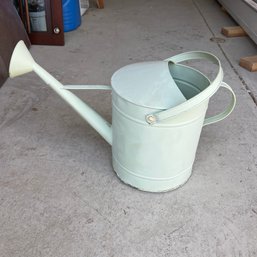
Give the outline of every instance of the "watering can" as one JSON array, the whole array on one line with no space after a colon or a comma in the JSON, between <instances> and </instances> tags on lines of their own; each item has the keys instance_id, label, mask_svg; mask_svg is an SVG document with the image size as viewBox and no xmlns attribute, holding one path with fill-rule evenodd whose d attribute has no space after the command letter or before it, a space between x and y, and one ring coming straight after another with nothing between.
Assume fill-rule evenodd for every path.
<instances>
[{"instance_id":1,"label":"watering can","mask_svg":"<svg viewBox=\"0 0 257 257\"><path fill-rule=\"evenodd\" d=\"M235 95L230 86L223 82L223 72L220 62L217 57L207 52L188 52L176 55L163 61L136 63L124 67L115 72L111 79L111 86L99 85L92 86L88 85L63 85L34 61L24 43L20 41L16 46L12 55L9 68L10 77L15 77L33 71L41 78L93 127L112 147L113 167L119 178L127 184L144 191L157 192L172 190L184 184L190 178L200 135L203 126L220 121L225 118L233 111L236 101ZM90 89L107 90L112 90L112 126L79 98L68 90ZM205 114L208 107L209 98L221 87L227 89L231 94L230 102L224 111L212 117L205 118ZM195 59L204 59L210 61L219 67L215 79L211 81L199 71L188 66L180 64L180 62Z\"/></svg>"}]
</instances>

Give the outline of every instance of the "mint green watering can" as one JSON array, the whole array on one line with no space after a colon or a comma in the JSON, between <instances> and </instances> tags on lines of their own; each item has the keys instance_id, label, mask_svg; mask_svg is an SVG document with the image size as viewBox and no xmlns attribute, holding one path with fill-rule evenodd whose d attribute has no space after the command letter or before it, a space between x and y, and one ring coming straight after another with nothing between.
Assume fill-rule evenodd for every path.
<instances>
[{"instance_id":1,"label":"mint green watering can","mask_svg":"<svg viewBox=\"0 0 257 257\"><path fill-rule=\"evenodd\" d=\"M10 77L15 77L33 71L40 77L70 105L112 146L113 166L118 176L123 182L141 190L153 192L160 192L174 189L182 185L187 181L191 174L200 135L203 126L220 121L229 115L235 107L236 99L234 92L223 80L223 72L220 62L216 56L206 52L188 52L174 56L163 61L136 63L124 67L115 72L111 80L111 86L99 85L63 85L35 62L24 44L21 40L15 47L11 60L9 69ZM90 89L107 90L112 90L112 126L79 98L68 90ZM227 89L231 94L231 100L224 112L212 117L205 118L207 107L210 98L220 87ZM194 59L207 59L218 66L218 71L216 77L212 82L200 72L190 67L180 64L180 62Z\"/></svg>"}]
</instances>

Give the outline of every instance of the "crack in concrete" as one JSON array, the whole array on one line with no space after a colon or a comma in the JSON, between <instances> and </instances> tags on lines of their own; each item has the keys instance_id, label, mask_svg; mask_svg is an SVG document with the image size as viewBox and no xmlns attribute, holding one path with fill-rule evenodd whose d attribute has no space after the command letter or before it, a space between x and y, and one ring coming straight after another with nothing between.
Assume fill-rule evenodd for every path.
<instances>
[{"instance_id":1,"label":"crack in concrete","mask_svg":"<svg viewBox=\"0 0 257 257\"><path fill-rule=\"evenodd\" d=\"M255 209L251 209L253 210L251 211L257 215L257 211Z\"/></svg>"},{"instance_id":2,"label":"crack in concrete","mask_svg":"<svg viewBox=\"0 0 257 257\"><path fill-rule=\"evenodd\" d=\"M105 222L111 227L109 228L113 228L116 231L122 236L124 234L117 228L116 223L114 223L108 219L101 211L100 213L99 209L98 209L94 207L87 201L81 197L74 191L72 191L72 196L78 199L79 200L92 210L96 212L102 219Z\"/></svg>"},{"instance_id":3,"label":"crack in concrete","mask_svg":"<svg viewBox=\"0 0 257 257\"><path fill-rule=\"evenodd\" d=\"M246 91L249 95L253 101L256 106L257 106L257 100L253 93L251 91L249 87L243 78L239 73L235 66L234 66L225 52L220 43L216 42L217 45L227 61L234 72L238 78L240 80ZM192 0L192 2L195 7L201 16L204 22L208 28L213 37L215 37L216 36L209 24L207 20L195 0Z\"/></svg>"}]
</instances>

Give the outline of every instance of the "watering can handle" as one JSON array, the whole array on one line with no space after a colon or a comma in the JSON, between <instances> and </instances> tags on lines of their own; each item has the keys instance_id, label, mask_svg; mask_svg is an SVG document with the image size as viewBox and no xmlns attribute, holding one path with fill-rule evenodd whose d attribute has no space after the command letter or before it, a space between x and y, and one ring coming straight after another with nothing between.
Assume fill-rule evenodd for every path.
<instances>
[{"instance_id":1,"label":"watering can handle","mask_svg":"<svg viewBox=\"0 0 257 257\"><path fill-rule=\"evenodd\" d=\"M203 125L204 126L212 124L220 121L226 118L226 117L230 115L230 114L233 110L235 106L236 102L236 97L234 92L230 86L224 82L222 82L220 86L230 91L231 95L231 100L229 104L225 110L219 114L216 115L205 119Z\"/></svg>"},{"instance_id":2,"label":"watering can handle","mask_svg":"<svg viewBox=\"0 0 257 257\"><path fill-rule=\"evenodd\" d=\"M215 93L215 92L219 87L221 83L223 80L223 72L220 61L219 60L216 56L210 53L201 51L190 51L192 52L187 52L176 55L165 60L166 61L171 62L175 64L184 61L199 59L202 59L207 60L212 62L218 66L218 70L217 74L215 78L207 88L203 91L202 91L201 95L197 95L194 97L179 105L163 111L146 115L146 121L151 125L152 125L161 121L177 115L187 110L188 106L189 102L191 106L195 106L201 103L202 99L204 99Z\"/></svg>"},{"instance_id":3,"label":"watering can handle","mask_svg":"<svg viewBox=\"0 0 257 257\"><path fill-rule=\"evenodd\" d=\"M214 55L208 52L200 51L188 51L190 52L186 52L178 54L174 56L168 58L163 61L169 61L174 63L179 63L185 61L200 59L203 59L208 60L218 65L220 69L221 65L219 59Z\"/></svg>"},{"instance_id":4,"label":"watering can handle","mask_svg":"<svg viewBox=\"0 0 257 257\"><path fill-rule=\"evenodd\" d=\"M111 90L111 86L105 85L63 85L63 89L70 90Z\"/></svg>"}]
</instances>

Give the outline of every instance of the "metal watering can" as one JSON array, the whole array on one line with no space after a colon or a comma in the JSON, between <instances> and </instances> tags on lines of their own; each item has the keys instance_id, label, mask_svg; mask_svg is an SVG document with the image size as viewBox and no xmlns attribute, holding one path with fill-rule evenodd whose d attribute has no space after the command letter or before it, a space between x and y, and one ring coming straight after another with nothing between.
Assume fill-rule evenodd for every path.
<instances>
[{"instance_id":1,"label":"metal watering can","mask_svg":"<svg viewBox=\"0 0 257 257\"><path fill-rule=\"evenodd\" d=\"M40 77L70 105L112 146L113 166L119 178L125 183L144 191L159 192L175 189L185 183L191 174L200 135L203 126L217 122L227 117L234 110L236 99L233 90L223 80L223 72L220 62L216 56L206 52L189 52L176 55L163 61L139 63L128 65L115 72L111 80L112 87L98 85L94 86L76 85L67 86L63 85L36 63L30 54L23 41L19 41L14 50L11 58L9 70L10 77L15 77L33 71ZM79 98L69 91L71 89L93 89L112 90L112 126ZM221 87L227 89L231 94L231 100L225 111L213 117L204 118L210 97ZM212 82L200 72L190 67L178 63L180 62L194 59L207 59L218 66L218 71L216 77Z\"/></svg>"}]
</instances>

